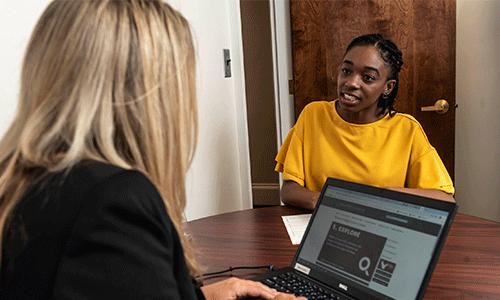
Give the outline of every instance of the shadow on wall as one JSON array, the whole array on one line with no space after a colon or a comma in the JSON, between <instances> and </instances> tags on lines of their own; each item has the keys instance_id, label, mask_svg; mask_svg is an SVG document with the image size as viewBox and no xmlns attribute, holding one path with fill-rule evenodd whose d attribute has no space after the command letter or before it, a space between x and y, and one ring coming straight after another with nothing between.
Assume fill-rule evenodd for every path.
<instances>
[{"instance_id":1,"label":"shadow on wall","mask_svg":"<svg viewBox=\"0 0 500 300\"><path fill-rule=\"evenodd\" d=\"M243 208L240 173L239 170L238 149L234 141L234 135L228 126L224 126L223 121L218 124L212 123L213 128L210 133L200 130L198 147L196 151L194 160L187 174L186 187L187 194L186 217L188 221L213 215L240 210ZM214 120L211 122L218 122Z\"/></svg>"},{"instance_id":2,"label":"shadow on wall","mask_svg":"<svg viewBox=\"0 0 500 300\"><path fill-rule=\"evenodd\" d=\"M212 180L214 188L214 198L217 211L224 212L239 210L241 209L241 185L238 190L235 185L227 185L227 181L234 180L234 174L240 174L239 170L235 170L234 167L239 169L238 162L238 155L233 151L237 151L237 147L232 147L227 143L231 141L231 134L226 128L221 126L219 130L214 135L215 138L212 145L214 152L212 164L214 167ZM239 184L239 178L235 179Z\"/></svg>"}]
</instances>

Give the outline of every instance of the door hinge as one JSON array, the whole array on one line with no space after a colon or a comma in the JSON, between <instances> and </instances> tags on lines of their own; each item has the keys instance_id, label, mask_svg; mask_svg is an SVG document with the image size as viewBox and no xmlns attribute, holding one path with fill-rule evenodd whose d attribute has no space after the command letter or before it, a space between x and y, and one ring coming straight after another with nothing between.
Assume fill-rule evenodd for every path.
<instances>
[{"instance_id":1,"label":"door hinge","mask_svg":"<svg viewBox=\"0 0 500 300\"><path fill-rule=\"evenodd\" d=\"M289 82L288 83L289 95L294 95L294 80L292 79L287 81Z\"/></svg>"},{"instance_id":2,"label":"door hinge","mask_svg":"<svg viewBox=\"0 0 500 300\"><path fill-rule=\"evenodd\" d=\"M230 50L228 49L223 49L224 62L224 66L225 78L227 78L231 77L231 63Z\"/></svg>"}]
</instances>

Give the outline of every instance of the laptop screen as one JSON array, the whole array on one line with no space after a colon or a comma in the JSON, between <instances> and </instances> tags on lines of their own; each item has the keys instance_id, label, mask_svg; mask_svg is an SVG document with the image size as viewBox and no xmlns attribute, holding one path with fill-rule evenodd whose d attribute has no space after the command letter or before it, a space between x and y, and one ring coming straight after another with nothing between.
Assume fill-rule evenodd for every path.
<instances>
[{"instance_id":1,"label":"laptop screen","mask_svg":"<svg viewBox=\"0 0 500 300\"><path fill-rule=\"evenodd\" d=\"M387 197L329 185L324 190L319 204L296 259L294 268L322 282L329 283L351 294L362 293L364 299L371 296L378 299L415 299L424 280L440 237L451 213L447 211L423 206Z\"/></svg>"}]
</instances>

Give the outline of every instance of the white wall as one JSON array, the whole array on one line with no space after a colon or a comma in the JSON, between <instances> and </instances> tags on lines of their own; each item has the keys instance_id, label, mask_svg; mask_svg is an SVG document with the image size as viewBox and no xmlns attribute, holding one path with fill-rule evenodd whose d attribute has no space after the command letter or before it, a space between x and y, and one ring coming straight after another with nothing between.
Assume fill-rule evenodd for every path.
<instances>
[{"instance_id":1,"label":"white wall","mask_svg":"<svg viewBox=\"0 0 500 300\"><path fill-rule=\"evenodd\" d=\"M48 2L48 0L32 0L14 1L0 0L0 41L2 41L0 52L0 135L5 132L13 118L17 104L17 99L22 58L32 30L38 18Z\"/></svg>"},{"instance_id":2,"label":"white wall","mask_svg":"<svg viewBox=\"0 0 500 300\"><path fill-rule=\"evenodd\" d=\"M244 82L242 40L239 1L233 0L178 0L170 2L182 12L192 25L197 45L198 61L198 83L199 123L200 129L196 156L188 176L188 203L186 213L188 221L202 217L252 207L249 151ZM224 78L222 48L231 49L232 78Z\"/></svg>"},{"instance_id":3,"label":"white wall","mask_svg":"<svg viewBox=\"0 0 500 300\"><path fill-rule=\"evenodd\" d=\"M456 117L456 156L455 169L456 199L462 212L494 220L500 221L500 80L500 5L500 0L457 0L457 28L456 75L456 102L458 106Z\"/></svg>"},{"instance_id":4,"label":"white wall","mask_svg":"<svg viewBox=\"0 0 500 300\"><path fill-rule=\"evenodd\" d=\"M456 113L455 177L456 197L460 212L494 220L500 221L500 67L500 4L500 0L457 0L456 79L456 102L459 106ZM277 49L280 56L277 60L284 62L291 58L289 52L283 49L292 45L287 38L290 30L288 22L276 22ZM293 112L293 105L289 104L290 98L286 92L279 95L281 115L290 116ZM283 74L278 75L280 88L288 87L287 79L292 77L292 67L284 68L282 64L277 70ZM288 0L274 0L277 19L289 14ZM285 135L288 128L286 116L281 128Z\"/></svg>"},{"instance_id":5,"label":"white wall","mask_svg":"<svg viewBox=\"0 0 500 300\"><path fill-rule=\"evenodd\" d=\"M239 1L231 0L171 0L171 4L182 12L191 23L196 41L198 53L198 96L200 129L198 146L195 158L189 174L187 183L188 203L186 214L188 220L230 211L251 207L250 170L243 71L243 66ZM0 50L0 134L4 133L13 116L16 105L22 57L30 34L39 16L50 0L32 0L12 1L0 0L0 39L2 43ZM231 48L233 71L233 78L224 78L222 48Z\"/></svg>"}]
</instances>

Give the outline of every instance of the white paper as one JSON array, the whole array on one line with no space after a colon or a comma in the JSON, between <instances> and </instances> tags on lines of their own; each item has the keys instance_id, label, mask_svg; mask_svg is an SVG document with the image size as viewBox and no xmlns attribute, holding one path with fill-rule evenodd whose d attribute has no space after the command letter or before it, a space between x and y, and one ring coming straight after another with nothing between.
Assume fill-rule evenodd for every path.
<instances>
[{"instance_id":1,"label":"white paper","mask_svg":"<svg viewBox=\"0 0 500 300\"><path fill-rule=\"evenodd\" d=\"M307 227L311 214L302 214L298 215L282 216L283 221L291 241L294 246L300 244L302 238Z\"/></svg>"}]
</instances>

